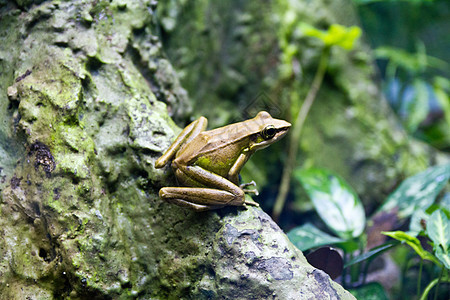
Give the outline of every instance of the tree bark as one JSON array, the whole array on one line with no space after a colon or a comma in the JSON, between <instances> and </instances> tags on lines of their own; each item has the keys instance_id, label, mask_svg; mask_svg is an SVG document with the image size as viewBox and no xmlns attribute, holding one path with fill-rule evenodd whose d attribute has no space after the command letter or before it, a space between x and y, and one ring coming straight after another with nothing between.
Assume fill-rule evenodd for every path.
<instances>
[{"instance_id":1,"label":"tree bark","mask_svg":"<svg viewBox=\"0 0 450 300\"><path fill-rule=\"evenodd\" d=\"M0 293L6 299L118 299L136 298L169 299L353 299L351 295L322 272L310 266L275 223L260 208L227 208L214 212L195 213L161 201L158 196L160 186L175 185L170 169L156 170L153 163L168 146L179 131L167 113L177 120L185 120L190 111L186 93L181 86L169 60L164 57L155 27L155 1L93 1L33 1L0 2L0 151L1 182L0 215Z\"/></svg>"}]
</instances>

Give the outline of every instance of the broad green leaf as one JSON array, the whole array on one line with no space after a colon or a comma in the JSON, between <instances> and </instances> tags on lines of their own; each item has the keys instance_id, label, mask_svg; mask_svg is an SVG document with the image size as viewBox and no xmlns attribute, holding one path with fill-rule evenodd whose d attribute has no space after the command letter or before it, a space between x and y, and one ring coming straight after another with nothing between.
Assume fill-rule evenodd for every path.
<instances>
[{"instance_id":1,"label":"broad green leaf","mask_svg":"<svg viewBox=\"0 0 450 300\"><path fill-rule=\"evenodd\" d=\"M363 232L365 225L365 213L361 201L351 187L341 178L327 170L321 169L309 169L307 170L299 170L295 172L295 176L299 179L312 201L315 208L319 215L326 224L329 227L339 236L344 239L350 239L354 237L358 237Z\"/></svg>"},{"instance_id":2,"label":"broad green leaf","mask_svg":"<svg viewBox=\"0 0 450 300\"><path fill-rule=\"evenodd\" d=\"M334 244L345 241L341 239L330 235L322 231L313 225L308 223L298 227L297 227L288 232L287 235L291 242L298 248L303 251L320 246Z\"/></svg>"},{"instance_id":3,"label":"broad green leaf","mask_svg":"<svg viewBox=\"0 0 450 300\"><path fill-rule=\"evenodd\" d=\"M435 245L441 245L445 250L450 244L450 221L447 217L444 212L440 210L435 210L428 219L427 226L427 233L428 235Z\"/></svg>"},{"instance_id":4,"label":"broad green leaf","mask_svg":"<svg viewBox=\"0 0 450 300\"><path fill-rule=\"evenodd\" d=\"M450 192L446 192L440 200L439 206L447 215L450 219Z\"/></svg>"},{"instance_id":5,"label":"broad green leaf","mask_svg":"<svg viewBox=\"0 0 450 300\"><path fill-rule=\"evenodd\" d=\"M372 282L356 289L349 289L349 292L354 295L356 299L373 300L387 300L389 299L383 287L379 283L375 282Z\"/></svg>"},{"instance_id":6,"label":"broad green leaf","mask_svg":"<svg viewBox=\"0 0 450 300\"><path fill-rule=\"evenodd\" d=\"M420 209L425 210L434 202L436 197L445 186L450 178L450 164L443 164L445 165L434 166L420 173L406 179L393 193L389 195L385 203L380 208L377 212L386 211L388 212L396 210L400 219L410 217L415 211Z\"/></svg>"},{"instance_id":7,"label":"broad green leaf","mask_svg":"<svg viewBox=\"0 0 450 300\"><path fill-rule=\"evenodd\" d=\"M427 87L426 83L422 80L416 79L413 84L414 88L414 96L407 105L406 110L407 110L406 127L410 133L414 133L422 122L426 119L429 111L429 105Z\"/></svg>"},{"instance_id":8,"label":"broad green leaf","mask_svg":"<svg viewBox=\"0 0 450 300\"><path fill-rule=\"evenodd\" d=\"M450 242L450 221L445 213L441 210L435 210L428 219L427 224L427 228L426 232L434 244L434 250L439 260L448 268L450 268L450 256L449 252Z\"/></svg>"},{"instance_id":9,"label":"broad green leaf","mask_svg":"<svg viewBox=\"0 0 450 300\"><path fill-rule=\"evenodd\" d=\"M450 254L448 250L446 253L445 253L443 249L440 247L436 249L435 253L436 257L440 260L447 269L450 269Z\"/></svg>"},{"instance_id":10,"label":"broad green leaf","mask_svg":"<svg viewBox=\"0 0 450 300\"><path fill-rule=\"evenodd\" d=\"M422 259L431 261L438 265L440 265L439 261L429 252L424 249L421 245L419 240L415 237L408 234L402 231L395 231L391 232L381 232L384 234L390 237L405 243L409 245Z\"/></svg>"},{"instance_id":11,"label":"broad green leaf","mask_svg":"<svg viewBox=\"0 0 450 300\"><path fill-rule=\"evenodd\" d=\"M400 243L396 241L392 242L388 242L381 245L373 248L367 252L354 258L345 265L344 268L346 268L350 266L366 260L370 260L376 257L386 251L398 245Z\"/></svg>"}]
</instances>

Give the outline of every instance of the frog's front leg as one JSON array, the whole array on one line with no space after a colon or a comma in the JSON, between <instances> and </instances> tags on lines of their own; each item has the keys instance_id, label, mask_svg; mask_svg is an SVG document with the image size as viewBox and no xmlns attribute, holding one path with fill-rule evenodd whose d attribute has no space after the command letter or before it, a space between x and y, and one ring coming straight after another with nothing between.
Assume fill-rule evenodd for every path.
<instances>
[{"instance_id":1,"label":"frog's front leg","mask_svg":"<svg viewBox=\"0 0 450 300\"><path fill-rule=\"evenodd\" d=\"M237 185L239 184L239 173L242 168L249 158L250 156L248 149L244 149L240 155L238 157L228 172L228 176L227 174L228 179Z\"/></svg>"},{"instance_id":2,"label":"frog's front leg","mask_svg":"<svg viewBox=\"0 0 450 300\"><path fill-rule=\"evenodd\" d=\"M228 172L228 178L237 185L239 184L239 173L240 171L251 155L250 151L248 149L244 149ZM252 182L240 184L239 186L244 192L245 193L258 195L259 193L256 188L254 189L243 189L249 186L253 186L256 187L256 185L255 181L250 181Z\"/></svg>"},{"instance_id":3,"label":"frog's front leg","mask_svg":"<svg viewBox=\"0 0 450 300\"><path fill-rule=\"evenodd\" d=\"M180 166L177 170L177 177L187 178L200 184L209 187L166 187L161 189L159 195L164 200L182 206L191 208L198 211L208 210L222 207L228 205L242 206L246 204L259 206L256 202L245 199L245 195L243 190L233 183L225 178L204 169L198 166Z\"/></svg>"},{"instance_id":4,"label":"frog's front leg","mask_svg":"<svg viewBox=\"0 0 450 300\"><path fill-rule=\"evenodd\" d=\"M169 148L165 152L155 163L155 168L161 168L165 166L176 154L180 148L184 145L188 143L194 138L201 132L205 130L207 126L207 120L205 117L201 117L194 121L184 128Z\"/></svg>"}]
</instances>

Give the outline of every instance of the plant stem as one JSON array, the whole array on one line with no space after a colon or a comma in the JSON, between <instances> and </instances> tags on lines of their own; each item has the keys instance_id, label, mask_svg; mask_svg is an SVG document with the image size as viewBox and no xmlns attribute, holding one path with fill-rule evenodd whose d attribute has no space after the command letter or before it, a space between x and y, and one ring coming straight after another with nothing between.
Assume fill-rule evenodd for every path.
<instances>
[{"instance_id":1,"label":"plant stem","mask_svg":"<svg viewBox=\"0 0 450 300\"><path fill-rule=\"evenodd\" d=\"M439 285L441 281L444 271L444 268L446 267L443 266L440 273L437 284L435 291L434 298L434 300L436 300L438 295Z\"/></svg>"},{"instance_id":2,"label":"plant stem","mask_svg":"<svg viewBox=\"0 0 450 300\"><path fill-rule=\"evenodd\" d=\"M367 275L371 261L373 260L369 259L365 262L364 267L362 282L362 285L366 284ZM363 263L364 262L359 263L362 265Z\"/></svg>"},{"instance_id":3,"label":"plant stem","mask_svg":"<svg viewBox=\"0 0 450 300\"><path fill-rule=\"evenodd\" d=\"M423 259L421 259L420 262L418 278L417 287L417 296L418 298L421 292L421 278L423 266Z\"/></svg>"},{"instance_id":4,"label":"plant stem","mask_svg":"<svg viewBox=\"0 0 450 300\"><path fill-rule=\"evenodd\" d=\"M310 109L316 97L318 91L322 83L328 64L328 60L330 51L328 47L323 49L318 67L312 83L304 102L301 107L295 120L290 137L288 157L284 167L280 186L272 215L273 219L277 221L283 209L289 189L292 171L295 164L299 141L303 126Z\"/></svg>"},{"instance_id":5,"label":"plant stem","mask_svg":"<svg viewBox=\"0 0 450 300\"><path fill-rule=\"evenodd\" d=\"M366 278L366 273L364 273L361 272L364 270L364 272L366 272L368 271L368 266L366 263L367 268L363 268L363 264L360 262L361 263L357 264L357 269L358 275L357 282L359 283L363 278L364 282ZM364 239L362 234L358 239L359 249L359 253L362 254L363 254L365 249L366 244L367 243L363 241L367 239L366 238L365 236ZM361 273L362 275L362 277L361 278ZM366 262L368 262L367 260Z\"/></svg>"},{"instance_id":6,"label":"plant stem","mask_svg":"<svg viewBox=\"0 0 450 300\"><path fill-rule=\"evenodd\" d=\"M407 259L402 268L402 273L400 285L400 289L402 297L402 299L405 299L405 287L406 273L408 269L408 264L410 263L411 259L412 258L407 258Z\"/></svg>"},{"instance_id":7,"label":"plant stem","mask_svg":"<svg viewBox=\"0 0 450 300\"><path fill-rule=\"evenodd\" d=\"M342 285L345 290L347 285L346 280L347 272L347 268L344 267L343 269L341 277L342 279ZM343 255L343 264L345 267L345 265L348 260L347 258L347 254L344 250Z\"/></svg>"},{"instance_id":8,"label":"plant stem","mask_svg":"<svg viewBox=\"0 0 450 300\"><path fill-rule=\"evenodd\" d=\"M359 279L359 273L358 268L360 265L361 264L356 264L349 267L350 277L350 283L352 287ZM354 252L353 251L349 253L349 261L353 260L354 256Z\"/></svg>"},{"instance_id":9,"label":"plant stem","mask_svg":"<svg viewBox=\"0 0 450 300\"><path fill-rule=\"evenodd\" d=\"M428 284L420 298L420 300L426 300L429 293L432 288L437 284L438 280L438 278L435 279Z\"/></svg>"},{"instance_id":10,"label":"plant stem","mask_svg":"<svg viewBox=\"0 0 450 300\"><path fill-rule=\"evenodd\" d=\"M440 276L431 281L424 290L424 291L419 300L426 300L428 297L428 295L432 288L437 284L434 296L434 300L438 299L437 298L438 293L438 289L439 285L441 282L450 283L450 279L447 275L443 280L443 276L445 268L444 265L441 270Z\"/></svg>"}]
</instances>

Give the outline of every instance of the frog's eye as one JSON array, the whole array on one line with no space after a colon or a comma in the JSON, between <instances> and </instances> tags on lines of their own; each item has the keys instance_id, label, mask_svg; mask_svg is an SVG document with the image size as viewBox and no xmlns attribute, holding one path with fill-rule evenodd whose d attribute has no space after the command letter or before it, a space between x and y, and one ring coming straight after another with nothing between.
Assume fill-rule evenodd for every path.
<instances>
[{"instance_id":1,"label":"frog's eye","mask_svg":"<svg viewBox=\"0 0 450 300\"><path fill-rule=\"evenodd\" d=\"M274 126L273 125L269 125L265 127L261 132L262 137L266 140L270 139L274 137L276 133L276 130Z\"/></svg>"}]
</instances>

